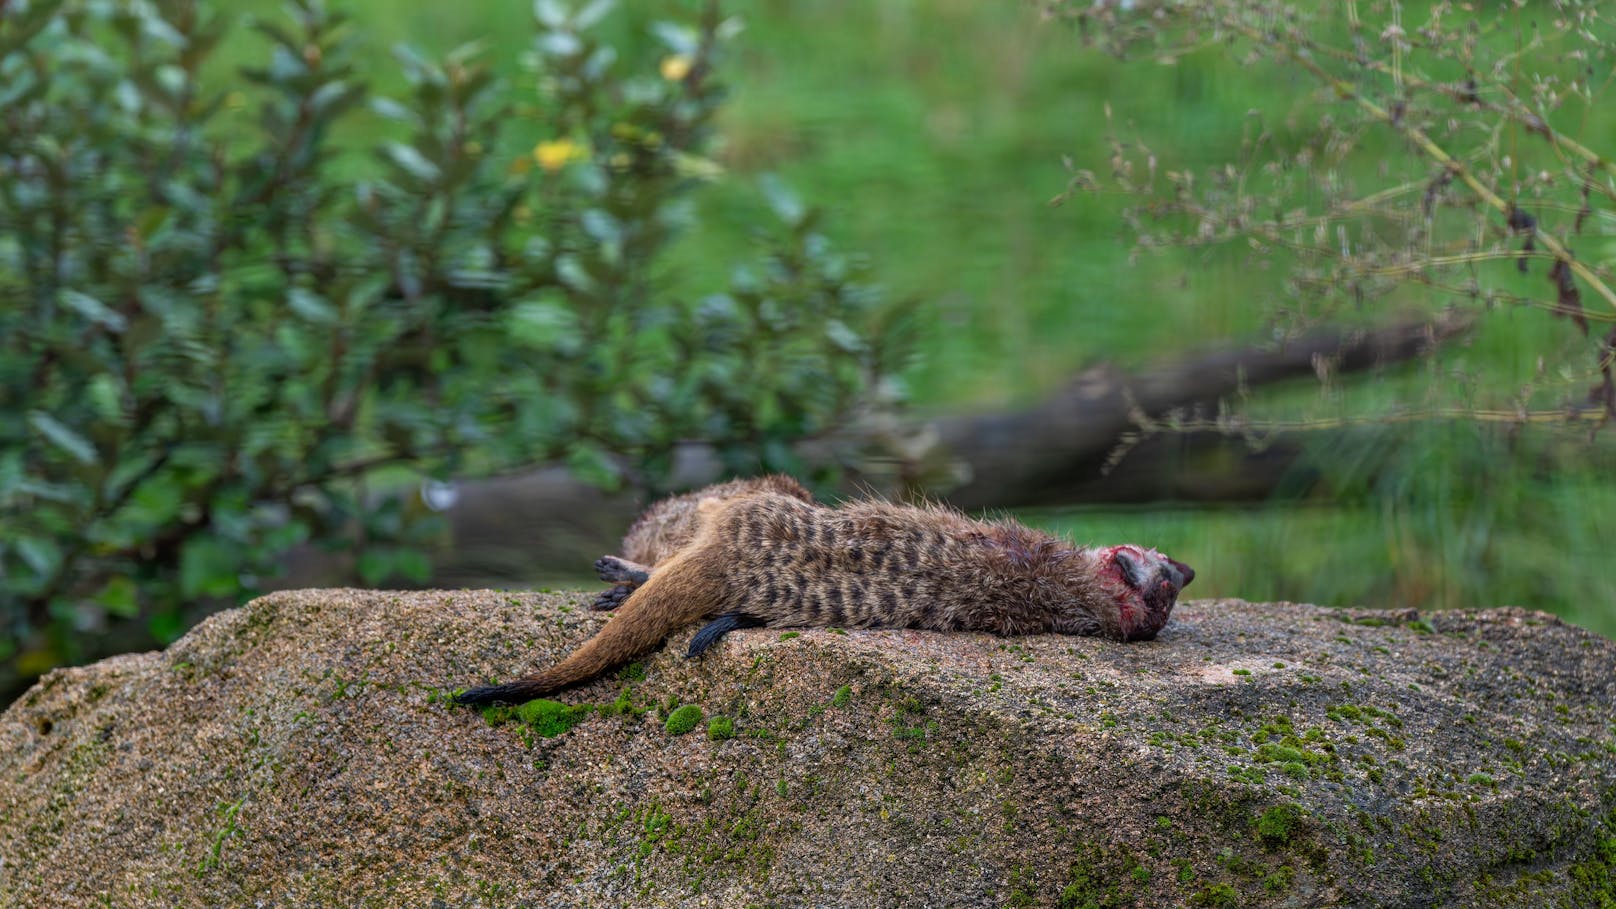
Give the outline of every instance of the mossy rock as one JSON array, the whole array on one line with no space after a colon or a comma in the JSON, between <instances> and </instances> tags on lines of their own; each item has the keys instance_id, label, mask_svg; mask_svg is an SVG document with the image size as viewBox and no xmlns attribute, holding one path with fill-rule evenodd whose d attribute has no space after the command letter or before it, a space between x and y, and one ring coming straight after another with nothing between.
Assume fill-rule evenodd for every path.
<instances>
[{"instance_id":1,"label":"mossy rock","mask_svg":"<svg viewBox=\"0 0 1616 909\"><path fill-rule=\"evenodd\" d=\"M688 631L628 672L484 717L449 700L455 688L552 664L598 630L606 618L583 608L592 594L308 591L277 594L211 618L168 649L51 673L0 717L0 905L36 907L270 905L836 905L1601 907L1616 901L1616 645L1541 614L1512 609L1424 614L1347 612L1287 604L1185 601L1156 641L1127 645L1076 637L805 630L786 647L770 629L734 632L700 661L682 659Z\"/></svg>"}]
</instances>

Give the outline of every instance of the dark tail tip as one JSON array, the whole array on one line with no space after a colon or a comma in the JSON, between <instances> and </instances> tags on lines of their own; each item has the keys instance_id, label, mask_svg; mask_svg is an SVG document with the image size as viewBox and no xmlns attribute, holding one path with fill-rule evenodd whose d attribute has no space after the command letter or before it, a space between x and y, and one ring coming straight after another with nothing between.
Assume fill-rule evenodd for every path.
<instances>
[{"instance_id":1,"label":"dark tail tip","mask_svg":"<svg viewBox=\"0 0 1616 909\"><path fill-rule=\"evenodd\" d=\"M469 689L455 696L455 703L462 705L479 707L502 703L515 705L524 703L537 697L539 693L527 693L531 686L520 683L512 683L507 685L486 686Z\"/></svg>"},{"instance_id":2,"label":"dark tail tip","mask_svg":"<svg viewBox=\"0 0 1616 909\"><path fill-rule=\"evenodd\" d=\"M739 612L732 612L720 615L698 631L690 643L686 658L690 659L699 657L729 632L737 629L759 627L766 624L765 620L759 617Z\"/></svg>"}]
</instances>

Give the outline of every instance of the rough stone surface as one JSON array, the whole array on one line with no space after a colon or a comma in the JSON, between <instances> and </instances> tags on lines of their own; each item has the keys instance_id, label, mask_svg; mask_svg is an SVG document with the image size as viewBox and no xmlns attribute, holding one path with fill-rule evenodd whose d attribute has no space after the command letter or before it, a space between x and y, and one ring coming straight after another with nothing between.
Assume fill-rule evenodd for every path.
<instances>
[{"instance_id":1,"label":"rough stone surface","mask_svg":"<svg viewBox=\"0 0 1616 909\"><path fill-rule=\"evenodd\" d=\"M509 677L559 658L605 620L582 609L590 594L309 592L275 594L209 620L168 649L51 673L0 718L0 906L785 906L1596 906L1616 904L1616 645L1541 614L1512 609L1417 616L1224 601L1185 602L1158 641L1124 646L1094 639L864 631L736 632L699 663L680 660L684 634L648 663L566 694L565 701L618 706L497 723L445 701L449 688ZM678 705L699 705L704 716L687 735L670 735L668 717ZM707 735L715 716L732 721L733 738Z\"/></svg>"}]
</instances>

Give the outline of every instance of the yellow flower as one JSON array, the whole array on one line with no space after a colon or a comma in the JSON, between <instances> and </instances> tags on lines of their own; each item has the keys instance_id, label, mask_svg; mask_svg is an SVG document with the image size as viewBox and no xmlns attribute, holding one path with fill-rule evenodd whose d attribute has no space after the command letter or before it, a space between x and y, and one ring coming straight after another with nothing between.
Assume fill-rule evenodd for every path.
<instances>
[{"instance_id":1,"label":"yellow flower","mask_svg":"<svg viewBox=\"0 0 1616 909\"><path fill-rule=\"evenodd\" d=\"M661 75L666 80L676 82L684 80L692 68L692 60L686 55L670 55L662 59L660 66Z\"/></svg>"},{"instance_id":2,"label":"yellow flower","mask_svg":"<svg viewBox=\"0 0 1616 909\"><path fill-rule=\"evenodd\" d=\"M587 150L578 143L566 138L556 140L541 142L534 149L533 156L538 165L548 172L558 171L570 162L587 158Z\"/></svg>"}]
</instances>

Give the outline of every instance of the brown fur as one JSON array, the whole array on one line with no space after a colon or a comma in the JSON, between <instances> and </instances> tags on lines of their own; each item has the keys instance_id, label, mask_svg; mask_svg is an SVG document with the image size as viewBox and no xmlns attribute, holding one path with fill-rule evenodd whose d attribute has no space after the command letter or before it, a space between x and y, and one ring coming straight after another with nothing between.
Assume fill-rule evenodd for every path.
<instances>
[{"instance_id":1,"label":"brown fur","mask_svg":"<svg viewBox=\"0 0 1616 909\"><path fill-rule=\"evenodd\" d=\"M697 654L731 628L759 624L771 626L909 627L942 631L985 631L1007 635L1049 632L1103 636L1121 641L1150 639L1166 622L1179 590L1194 577L1189 567L1138 546L1086 549L1009 521L978 522L946 508L902 506L873 500L824 507L788 477L732 482L656 504L635 524L624 541L625 558L605 557L596 564L603 578L620 585L601 599L603 608L622 607L598 634L557 665L514 683L470 690L459 697L463 703L520 702L569 686L655 649L668 634L698 620L716 618L691 648Z\"/></svg>"},{"instance_id":2,"label":"brown fur","mask_svg":"<svg viewBox=\"0 0 1616 909\"><path fill-rule=\"evenodd\" d=\"M666 560L689 543L696 534L698 505L704 499L729 499L756 494L771 493L798 499L804 502L815 502L810 492L789 476L773 475L759 478L739 479L655 502L636 520L623 540L621 553L624 559L645 566L654 566Z\"/></svg>"}]
</instances>

